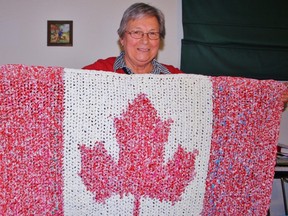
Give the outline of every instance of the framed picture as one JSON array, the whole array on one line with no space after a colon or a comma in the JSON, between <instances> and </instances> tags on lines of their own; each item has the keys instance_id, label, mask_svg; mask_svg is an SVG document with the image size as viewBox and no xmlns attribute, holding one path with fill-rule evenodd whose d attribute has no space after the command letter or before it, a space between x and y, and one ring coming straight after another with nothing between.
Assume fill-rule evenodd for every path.
<instances>
[{"instance_id":1,"label":"framed picture","mask_svg":"<svg viewBox=\"0 0 288 216\"><path fill-rule=\"evenodd\" d=\"M56 20L52 21L53 20L48 20L47 23L47 46L73 46L73 21L69 20L69 21Z\"/></svg>"}]
</instances>

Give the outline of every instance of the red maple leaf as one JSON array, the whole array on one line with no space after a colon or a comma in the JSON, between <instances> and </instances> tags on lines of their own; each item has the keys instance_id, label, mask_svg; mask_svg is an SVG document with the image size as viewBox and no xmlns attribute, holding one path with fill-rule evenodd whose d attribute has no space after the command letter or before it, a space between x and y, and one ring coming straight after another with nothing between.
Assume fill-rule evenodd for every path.
<instances>
[{"instance_id":1,"label":"red maple leaf","mask_svg":"<svg viewBox=\"0 0 288 216\"><path fill-rule=\"evenodd\" d=\"M91 148L84 145L80 145L81 159L81 168L80 175L87 189L91 192L95 194L95 201L104 203L106 199L116 194L120 194L121 199L125 195L131 194L135 197L134 206L134 215L139 215L140 203L140 197L146 197L155 198L161 200L171 201L172 205L181 199L181 195L184 191L186 186L192 181L195 175L195 159L198 154L197 150L190 152L186 151L179 145L177 150L173 157L165 165L164 160L164 144L168 141L168 137L170 130L170 125L174 122L170 119L163 121L158 117L157 112L145 94L140 94L128 107L127 111L123 113L120 118L114 118L114 124L116 131L116 139L120 149L118 162L115 162L106 150L102 142L96 142L95 146Z\"/></svg>"}]
</instances>

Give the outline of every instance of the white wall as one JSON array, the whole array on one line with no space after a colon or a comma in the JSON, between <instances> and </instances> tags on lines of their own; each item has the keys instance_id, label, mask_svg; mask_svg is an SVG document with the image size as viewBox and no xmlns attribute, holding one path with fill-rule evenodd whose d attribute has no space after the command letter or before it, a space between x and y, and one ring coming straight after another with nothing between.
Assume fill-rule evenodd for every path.
<instances>
[{"instance_id":1,"label":"white wall","mask_svg":"<svg viewBox=\"0 0 288 216\"><path fill-rule=\"evenodd\" d=\"M271 209L270 207L271 212L271 216L281 216L285 215L284 204L284 202L282 194L281 182L279 179L275 179L273 183L273 188L271 202ZM285 112L282 113L282 116L280 128L280 135L279 142L282 143L288 144L288 107ZM288 184L285 185L286 194L288 195L287 193L288 191Z\"/></svg>"},{"instance_id":2,"label":"white wall","mask_svg":"<svg viewBox=\"0 0 288 216\"><path fill-rule=\"evenodd\" d=\"M280 137L279 142L283 143L288 145L288 109L287 107L285 112L283 112L281 121L280 130Z\"/></svg>"},{"instance_id":3,"label":"white wall","mask_svg":"<svg viewBox=\"0 0 288 216\"><path fill-rule=\"evenodd\" d=\"M0 26L1 30L0 39L0 65L10 63L18 63L31 65L60 66L74 68L80 68L95 61L100 58L106 58L112 56L118 56L120 51L117 43L118 37L117 32L124 10L133 3L138 2L134 0L107 0L103 1L97 0L22 0L0 0ZM167 36L165 40L165 46L163 50L159 52L158 60L163 63L170 64L180 68L180 54L182 33L181 18L181 0L144 0L143 2L149 3L154 6L159 7L165 15L166 20ZM73 47L55 47L47 46L47 20L73 20Z\"/></svg>"}]
</instances>

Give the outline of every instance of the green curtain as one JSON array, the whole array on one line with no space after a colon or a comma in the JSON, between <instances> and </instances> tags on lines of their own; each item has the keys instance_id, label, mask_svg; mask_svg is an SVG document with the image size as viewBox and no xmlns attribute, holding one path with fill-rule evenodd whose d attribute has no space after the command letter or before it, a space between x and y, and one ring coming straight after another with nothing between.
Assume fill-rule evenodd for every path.
<instances>
[{"instance_id":1,"label":"green curtain","mask_svg":"<svg viewBox=\"0 0 288 216\"><path fill-rule=\"evenodd\" d=\"M288 80L288 0L229 0L231 1L223 0L182 0L182 8L184 37L182 41L181 60L181 69L187 73L191 73L217 76L221 75L228 76L237 76L261 79L265 79Z\"/></svg>"}]
</instances>

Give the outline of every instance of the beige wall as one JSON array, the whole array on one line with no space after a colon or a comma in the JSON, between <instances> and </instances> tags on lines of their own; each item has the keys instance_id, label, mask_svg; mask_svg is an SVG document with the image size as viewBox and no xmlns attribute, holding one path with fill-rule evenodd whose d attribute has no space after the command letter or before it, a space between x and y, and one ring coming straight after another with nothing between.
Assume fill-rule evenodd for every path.
<instances>
[{"instance_id":1,"label":"beige wall","mask_svg":"<svg viewBox=\"0 0 288 216\"><path fill-rule=\"evenodd\" d=\"M74 68L80 68L95 61L97 58L105 58L111 56L117 56L120 52L117 42L118 38L117 31L124 10L133 3L138 2L134 0L107 0L103 1L97 0L22 0L0 0L0 26L1 30L0 39L0 64L13 63L19 63L31 65L60 66ZM180 68L180 54L182 33L181 18L181 0L157 0L151 1L143 0L143 2L150 3L163 11L166 17L167 36L165 42L165 46L163 50L159 52L158 60L163 63L171 64ZM74 43L73 47L47 47L47 20L73 20L74 35Z\"/></svg>"},{"instance_id":2,"label":"beige wall","mask_svg":"<svg viewBox=\"0 0 288 216\"><path fill-rule=\"evenodd\" d=\"M279 142L284 143L286 143L288 146L288 108L285 109L287 110L283 113L281 121L280 133L280 137Z\"/></svg>"}]
</instances>

